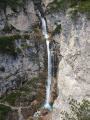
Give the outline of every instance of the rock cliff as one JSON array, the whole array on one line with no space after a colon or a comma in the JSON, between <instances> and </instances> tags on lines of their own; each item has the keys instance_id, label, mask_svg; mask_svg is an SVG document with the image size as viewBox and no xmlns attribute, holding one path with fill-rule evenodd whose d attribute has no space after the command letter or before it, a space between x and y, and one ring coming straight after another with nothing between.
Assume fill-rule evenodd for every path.
<instances>
[{"instance_id":1,"label":"rock cliff","mask_svg":"<svg viewBox=\"0 0 90 120\"><path fill-rule=\"evenodd\" d=\"M90 100L90 22L84 14L79 13L79 18L77 17L76 19L72 19L72 14L70 14L71 8L67 9L65 14L62 13L64 12L53 13L46 16L47 23L48 29L49 32L53 32L57 26L61 24L61 33L55 34L52 39L53 40L60 46L59 52L60 50L60 55L62 56L59 62L58 72L58 76L57 83L58 87L57 90L58 96L54 103L53 108L53 112L51 116L51 120L62 120L61 110L62 111L66 111L70 112L70 108L69 103L70 99L75 99L80 102L84 99ZM48 119L50 120L50 118Z\"/></svg>"},{"instance_id":2,"label":"rock cliff","mask_svg":"<svg viewBox=\"0 0 90 120\"><path fill-rule=\"evenodd\" d=\"M37 14L37 7L40 11L43 17L45 17L47 24L48 33L50 33L52 37L52 41L50 45L51 49L52 61L55 54L55 59L58 57L59 63L58 68L57 79L57 84L55 79L53 79L52 88L51 86L52 92L52 104L54 100L53 111L49 113L51 114L45 115L44 111L42 111L45 120L62 120L61 111L67 111L71 113L69 105L70 99L76 99L79 103L84 99L90 100L90 22L90 18L88 14L83 14L84 10L81 9L83 4L82 3L80 7L77 3L73 3L72 7L67 7L68 5L66 0L63 0L64 2L63 4L62 0L38 0L39 1L33 0L27 0L20 2L16 0L15 4L17 7L12 4L7 3L6 9L2 9L3 4L1 4L0 9L0 97L7 93L7 96L2 97L0 101L0 108L3 103L6 107L11 107L12 111L6 116L6 119L9 120L13 117L13 120L26 120L30 115L30 120L31 120L34 113L44 100L45 98L45 91L46 69L46 49L45 40L40 29L40 22L39 18ZM56 77L56 68L54 67L58 65L54 59L53 65L55 70L52 69L53 77ZM56 88L57 86L57 99L56 97ZM49 6L48 3L52 3ZM54 101L55 97L57 100ZM55 89L53 90L54 85ZM48 113L46 110L46 114ZM10 112L10 108L9 109Z\"/></svg>"}]
</instances>

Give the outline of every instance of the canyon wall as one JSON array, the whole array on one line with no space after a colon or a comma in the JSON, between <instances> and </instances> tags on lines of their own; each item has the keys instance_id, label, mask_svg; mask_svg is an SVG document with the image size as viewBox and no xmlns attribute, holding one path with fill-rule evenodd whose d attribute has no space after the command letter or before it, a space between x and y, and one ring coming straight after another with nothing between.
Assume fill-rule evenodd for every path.
<instances>
[{"instance_id":1,"label":"canyon wall","mask_svg":"<svg viewBox=\"0 0 90 120\"><path fill-rule=\"evenodd\" d=\"M70 99L75 99L79 102L80 102L84 99L90 100L90 22L85 15L84 15L80 13L79 15L80 17L75 19L71 19L71 16L70 11L73 9L68 9L66 12L66 14L63 14L63 12L55 13L56 14L52 13L51 15L47 15L46 17L48 29L49 33L50 32L54 31L57 25L60 24L61 24L61 29L62 29L60 34L57 34L51 39L57 42L60 47L60 54L62 57L63 58L59 61L58 74L57 84L58 86L57 90L58 96L54 103L53 107L53 111L51 116L51 120L62 120L61 110L62 111L67 111L69 114L70 110L70 106L69 105ZM48 119L50 120L50 118Z\"/></svg>"},{"instance_id":2,"label":"canyon wall","mask_svg":"<svg viewBox=\"0 0 90 120\"><path fill-rule=\"evenodd\" d=\"M17 57L11 55L13 50L9 50L12 48L8 48L10 43L6 43L6 45L4 46L2 42L1 45L2 43L0 50L0 96L8 90L8 89L13 88L13 89L19 87L22 83L35 77L38 78L39 76L40 71L43 71L45 68L44 63L45 59L45 41L41 33L38 29L39 27L35 29L34 29L38 24L39 26L39 20L37 16L36 15L36 11L35 11L33 2L30 0L28 0L25 4L26 9L25 10L18 8L18 12L14 12L9 6L6 7L6 11L5 13L3 9L1 9L0 14L0 40L10 39L16 37L14 36L19 36L19 38L16 38L14 39L12 44L14 44L15 50L14 52L18 52L18 53ZM2 45L5 49L5 51L3 50L1 50L2 49ZM9 34L7 29L11 30ZM2 70L3 68L4 70L4 71ZM10 52L11 52L11 54L9 53ZM8 50L9 52L7 52Z\"/></svg>"}]
</instances>

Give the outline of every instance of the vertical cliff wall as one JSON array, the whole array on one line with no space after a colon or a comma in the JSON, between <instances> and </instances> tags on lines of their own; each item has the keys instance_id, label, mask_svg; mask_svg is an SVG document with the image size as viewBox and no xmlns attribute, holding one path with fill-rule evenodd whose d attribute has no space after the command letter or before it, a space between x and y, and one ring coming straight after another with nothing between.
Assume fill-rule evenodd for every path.
<instances>
[{"instance_id":1,"label":"vertical cliff wall","mask_svg":"<svg viewBox=\"0 0 90 120\"><path fill-rule=\"evenodd\" d=\"M70 11L73 9L68 9L64 15L63 12L49 14L46 18L47 20L48 30L49 32L53 32L57 26L61 24L61 34L60 32L55 34L53 38L58 44L60 47L60 54L62 57L63 58L59 61L58 74L58 78L57 82L58 88L57 87L58 95L58 96L54 103L53 108L53 112L51 118L51 120L62 120L61 111L66 111L70 112L70 108L69 103L70 99L75 99L80 102L84 99L90 100L90 22L85 15L81 14L80 12L79 17L80 18L72 19L72 14L71 16Z\"/></svg>"}]
</instances>

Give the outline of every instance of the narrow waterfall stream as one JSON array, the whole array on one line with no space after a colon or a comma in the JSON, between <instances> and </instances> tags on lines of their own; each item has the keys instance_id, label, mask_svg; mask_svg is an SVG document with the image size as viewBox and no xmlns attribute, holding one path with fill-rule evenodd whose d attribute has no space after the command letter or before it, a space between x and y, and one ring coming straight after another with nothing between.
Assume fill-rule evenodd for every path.
<instances>
[{"instance_id":1,"label":"narrow waterfall stream","mask_svg":"<svg viewBox=\"0 0 90 120\"><path fill-rule=\"evenodd\" d=\"M52 95L50 94L52 94L51 91L52 91L51 88L52 90L51 85L52 84L51 80L55 80L54 76L55 77L54 73L55 74L54 70L52 70L53 68L54 66L55 68L54 63L55 60L54 59L56 57L53 57L53 62L52 60L52 57L50 51L50 41L48 40L49 38L49 36L47 32L46 23L45 19L42 17L40 12L39 11L39 16L41 20L42 24L42 32L46 40L47 49L47 53L48 59L47 57L48 61L47 59L48 63L48 68L47 77L46 92L46 99L44 105L42 105L42 107L37 110L34 115L34 117L35 119L33 120L38 120L38 117L41 113L42 109L48 109L50 111L54 110L53 109L52 105L51 104ZM52 65L53 63L53 67Z\"/></svg>"},{"instance_id":2,"label":"narrow waterfall stream","mask_svg":"<svg viewBox=\"0 0 90 120\"><path fill-rule=\"evenodd\" d=\"M45 35L47 48L48 60L48 70L47 79L46 92L46 99L45 103L43 107L44 108L51 110L52 110L52 108L50 104L50 100L51 92L50 87L51 89L51 76L52 78L51 71L51 55L49 46L50 44L49 39L48 41L49 35L47 34L46 23L45 19L41 16L40 12L39 11L39 15L41 19L42 23L42 30L44 37Z\"/></svg>"}]
</instances>

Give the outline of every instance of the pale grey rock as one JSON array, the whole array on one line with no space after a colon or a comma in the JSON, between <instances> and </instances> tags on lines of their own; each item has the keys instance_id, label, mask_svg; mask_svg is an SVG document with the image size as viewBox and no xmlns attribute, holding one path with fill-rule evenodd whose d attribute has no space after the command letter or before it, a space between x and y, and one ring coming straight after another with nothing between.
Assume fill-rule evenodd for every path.
<instances>
[{"instance_id":1,"label":"pale grey rock","mask_svg":"<svg viewBox=\"0 0 90 120\"><path fill-rule=\"evenodd\" d=\"M35 40L31 38L31 40L26 40L26 42L24 42L24 45L28 45L31 46L29 47L31 48L23 49L22 46L23 43L20 39L17 43L17 40L16 40L15 44L16 42L16 47L21 49L21 53L20 53L15 60L12 55L11 57L9 54L1 54L0 52L0 69L3 66L5 68L5 72L0 71L0 96L7 91L7 90L11 88L14 89L21 86L23 82L28 81L26 80L30 80L35 77L38 78L41 70L42 72L44 69L44 65L45 51L45 47L44 43L39 43L37 39L37 44L38 42L37 48L35 44L36 42L36 38ZM34 45L32 46L29 45Z\"/></svg>"},{"instance_id":2,"label":"pale grey rock","mask_svg":"<svg viewBox=\"0 0 90 120\"><path fill-rule=\"evenodd\" d=\"M26 10L24 11L22 7L22 9L18 8L18 11L20 12L17 13L11 10L11 9L8 5L6 9L6 15L3 10L1 11L0 12L0 29L1 31L4 27L6 23L7 23L14 26L15 28L21 31L27 31L32 29L32 26L37 26L39 21L37 15L36 17L36 12L35 11L33 2L30 0L29 0L25 2L25 6Z\"/></svg>"},{"instance_id":3,"label":"pale grey rock","mask_svg":"<svg viewBox=\"0 0 90 120\"><path fill-rule=\"evenodd\" d=\"M52 26L55 22L61 24L62 30L61 34L57 35L54 36L53 39L54 40L59 44L60 48L59 50L62 57L62 58L59 62L58 73L58 77L57 81L58 87L58 96L54 103L53 108L52 117L51 115L51 120L62 120L61 115L61 111L68 111L68 114L70 111L69 106L68 102L69 104L70 99L75 99L80 102L84 99L90 100L90 21L88 20L87 19L85 15L80 14L80 16L78 19L74 20L71 19L71 15L69 13L70 10L68 10L66 14L67 15L62 15L62 13L58 13L58 15L54 14L53 15L49 15L46 17L47 21L48 31L52 32L54 30L55 26L56 25ZM59 20L62 22L57 22Z\"/></svg>"}]
</instances>

